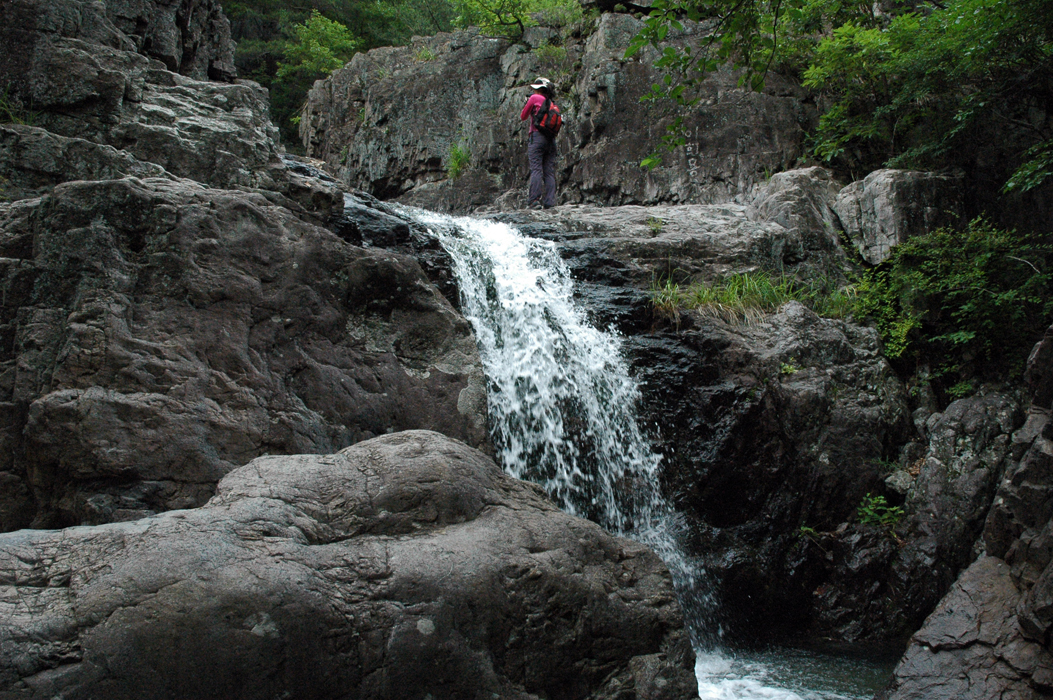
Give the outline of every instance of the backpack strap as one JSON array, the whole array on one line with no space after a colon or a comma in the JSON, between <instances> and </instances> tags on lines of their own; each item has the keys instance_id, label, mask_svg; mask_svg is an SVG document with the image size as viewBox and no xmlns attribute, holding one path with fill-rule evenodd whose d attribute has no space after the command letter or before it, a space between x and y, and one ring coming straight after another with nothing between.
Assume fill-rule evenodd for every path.
<instances>
[{"instance_id":1,"label":"backpack strap","mask_svg":"<svg viewBox=\"0 0 1053 700\"><path fill-rule=\"evenodd\" d=\"M544 103L538 107L533 116L533 125L536 131L538 129L541 117L541 116L548 111L551 100L552 99L546 96Z\"/></svg>"}]
</instances>

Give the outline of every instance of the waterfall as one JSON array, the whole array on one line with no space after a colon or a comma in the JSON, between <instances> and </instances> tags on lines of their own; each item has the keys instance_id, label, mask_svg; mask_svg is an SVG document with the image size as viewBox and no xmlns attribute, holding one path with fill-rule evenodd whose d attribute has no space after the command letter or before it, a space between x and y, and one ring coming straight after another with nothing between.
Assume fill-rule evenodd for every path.
<instances>
[{"instance_id":1,"label":"waterfall","mask_svg":"<svg viewBox=\"0 0 1053 700\"><path fill-rule=\"evenodd\" d=\"M573 281L553 242L523 237L514 227L491 221L451 217L414 209L411 214L431 231L451 257L461 293L462 312L474 327L488 385L489 412L498 461L513 476L540 484L565 511L593 520L614 533L641 541L655 550L671 570L694 646L712 647L720 631L710 624L713 599L697 564L686 558L680 545L682 521L664 497L659 486L660 456L651 447L635 419L640 393L622 353L620 338L614 332L598 330L573 301Z\"/></svg>"},{"instance_id":2,"label":"waterfall","mask_svg":"<svg viewBox=\"0 0 1053 700\"><path fill-rule=\"evenodd\" d=\"M573 281L553 242L524 237L510 225L484 220L454 217L399 206L401 212L424 225L450 255L460 290L463 315L473 324L487 380L491 429L499 463L513 476L540 484L566 511L593 520L613 532L649 545L669 567L696 655L700 698L802 700L796 692L770 687L771 665L736 658L716 649L722 632L715 620L715 602L700 565L687 558L681 545L684 525L659 488L660 459L640 429L635 415L640 393L622 353L621 340L615 332L596 329L573 300ZM805 699L849 698L844 694L804 694Z\"/></svg>"}]
</instances>

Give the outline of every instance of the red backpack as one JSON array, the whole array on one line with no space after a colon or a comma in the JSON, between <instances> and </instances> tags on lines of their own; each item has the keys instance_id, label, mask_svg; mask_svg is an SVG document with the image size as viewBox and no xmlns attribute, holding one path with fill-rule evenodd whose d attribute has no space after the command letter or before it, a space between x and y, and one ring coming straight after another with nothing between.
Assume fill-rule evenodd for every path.
<instances>
[{"instance_id":1,"label":"red backpack","mask_svg":"<svg viewBox=\"0 0 1053 700\"><path fill-rule=\"evenodd\" d=\"M551 98L546 98L544 104L539 108L535 114L533 122L535 129L551 139L555 139L562 125L562 119L559 108Z\"/></svg>"}]
</instances>

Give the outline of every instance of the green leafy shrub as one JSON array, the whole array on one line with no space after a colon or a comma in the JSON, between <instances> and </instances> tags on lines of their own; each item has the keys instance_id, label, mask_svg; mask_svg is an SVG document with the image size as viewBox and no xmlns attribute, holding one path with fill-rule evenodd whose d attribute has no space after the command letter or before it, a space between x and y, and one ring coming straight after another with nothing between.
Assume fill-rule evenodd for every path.
<instances>
[{"instance_id":1,"label":"green leafy shrub","mask_svg":"<svg viewBox=\"0 0 1053 700\"><path fill-rule=\"evenodd\" d=\"M470 162L470 152L464 144L451 144L448 154L446 170L448 177L452 180L457 179L467 168Z\"/></svg>"},{"instance_id":2,"label":"green leafy shrub","mask_svg":"<svg viewBox=\"0 0 1053 700\"><path fill-rule=\"evenodd\" d=\"M454 21L455 25L461 27L478 26L483 32L493 35L513 37L520 37L527 27L542 24L549 26L565 26L579 20L582 16L582 9L578 0L452 0L457 13Z\"/></svg>"},{"instance_id":3,"label":"green leafy shrub","mask_svg":"<svg viewBox=\"0 0 1053 700\"><path fill-rule=\"evenodd\" d=\"M533 49L533 53L537 59L539 73L550 77L557 85L562 82L565 77L569 72L570 64L566 47L549 44L544 44Z\"/></svg>"},{"instance_id":4,"label":"green leafy shrub","mask_svg":"<svg viewBox=\"0 0 1053 700\"><path fill-rule=\"evenodd\" d=\"M320 14L317 10L313 10L307 19L294 27L296 41L288 43L283 51L284 61L278 62L277 78L286 78L296 75L309 76L315 79L329 75L333 71L343 66L358 48L360 42L352 37L347 27Z\"/></svg>"},{"instance_id":5,"label":"green leafy shrub","mask_svg":"<svg viewBox=\"0 0 1053 700\"><path fill-rule=\"evenodd\" d=\"M857 517L861 524L884 527L890 529L894 528L900 521L904 515L903 508L896 506L889 506L885 497L880 495L875 496L867 492L857 509Z\"/></svg>"},{"instance_id":6,"label":"green leafy shrub","mask_svg":"<svg viewBox=\"0 0 1053 700\"><path fill-rule=\"evenodd\" d=\"M1047 239L998 229L980 217L963 229L942 228L895 247L886 263L865 272L857 284L856 314L874 321L884 341L886 354L906 370L928 364L934 389L952 397L971 390L971 379L998 379L1019 376L1033 344L1053 319L1053 277L1050 272L1053 251Z\"/></svg>"}]
</instances>

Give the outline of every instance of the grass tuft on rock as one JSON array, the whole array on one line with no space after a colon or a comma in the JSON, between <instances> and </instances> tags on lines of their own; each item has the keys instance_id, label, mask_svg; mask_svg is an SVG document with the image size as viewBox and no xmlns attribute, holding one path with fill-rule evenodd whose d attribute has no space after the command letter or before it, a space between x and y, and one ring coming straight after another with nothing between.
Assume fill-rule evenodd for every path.
<instances>
[{"instance_id":1,"label":"grass tuft on rock","mask_svg":"<svg viewBox=\"0 0 1053 700\"><path fill-rule=\"evenodd\" d=\"M791 276L775 275L762 271L733 274L712 284L694 283L683 287L669 279L652 282L651 299L657 313L679 322L679 312L688 309L731 323L757 323L789 301L798 301L822 316L837 318L851 317L855 304L855 289L851 286L838 286L829 279L802 281Z\"/></svg>"}]
</instances>

